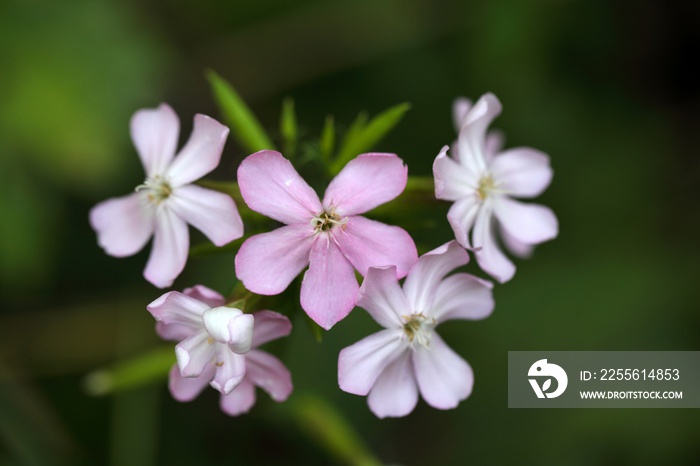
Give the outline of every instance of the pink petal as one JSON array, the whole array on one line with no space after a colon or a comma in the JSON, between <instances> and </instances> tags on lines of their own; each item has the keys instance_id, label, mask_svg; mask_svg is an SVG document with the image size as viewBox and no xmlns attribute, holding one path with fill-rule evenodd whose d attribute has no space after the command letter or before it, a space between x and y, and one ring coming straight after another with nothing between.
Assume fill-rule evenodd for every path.
<instances>
[{"instance_id":1,"label":"pink petal","mask_svg":"<svg viewBox=\"0 0 700 466\"><path fill-rule=\"evenodd\" d=\"M549 156L537 150L523 147L511 149L495 156L491 162L490 168L494 178L498 183L498 188L513 196L529 198L538 196L549 186L553 173L549 163Z\"/></svg>"},{"instance_id":2,"label":"pink petal","mask_svg":"<svg viewBox=\"0 0 700 466\"><path fill-rule=\"evenodd\" d=\"M453 115L453 124L458 134L472 105L472 100L465 98L462 97L455 99L452 109Z\"/></svg>"},{"instance_id":3,"label":"pink petal","mask_svg":"<svg viewBox=\"0 0 700 466\"><path fill-rule=\"evenodd\" d=\"M493 230L492 208L490 203L485 203L479 212L476 218L473 235L474 246L481 249L475 251L475 257L481 269L488 273L501 283L505 283L511 279L515 272L515 267L511 261L501 252L495 240Z\"/></svg>"},{"instance_id":4,"label":"pink petal","mask_svg":"<svg viewBox=\"0 0 700 466\"><path fill-rule=\"evenodd\" d=\"M447 215L447 218L453 230L456 239L462 247L471 249L469 238L469 232L473 227L478 213L482 205L482 203L476 195L473 194L456 201L450 208Z\"/></svg>"},{"instance_id":5,"label":"pink petal","mask_svg":"<svg viewBox=\"0 0 700 466\"><path fill-rule=\"evenodd\" d=\"M210 383L211 386L226 396L239 385L243 379L246 371L246 357L242 355L230 351L228 347L222 344L216 344L216 364L215 375L213 379Z\"/></svg>"},{"instance_id":6,"label":"pink petal","mask_svg":"<svg viewBox=\"0 0 700 466\"><path fill-rule=\"evenodd\" d=\"M244 284L247 289L257 294L268 295L278 294L285 290L294 278L305 268L309 261L309 256L314 236L312 226L305 224L295 224L281 227L273 231L253 236L247 239L241 246L235 258L235 265L236 275Z\"/></svg>"},{"instance_id":7,"label":"pink petal","mask_svg":"<svg viewBox=\"0 0 700 466\"><path fill-rule=\"evenodd\" d=\"M175 350L178 366L183 377L197 377L201 376L210 364L214 362L215 354L215 345L209 341L209 334L203 329L176 345Z\"/></svg>"},{"instance_id":8,"label":"pink petal","mask_svg":"<svg viewBox=\"0 0 700 466\"><path fill-rule=\"evenodd\" d=\"M244 378L243 381L232 391L227 395L222 395L220 399L220 407L225 413L231 416L237 416L248 412L255 403L256 399L255 392L255 388L252 382Z\"/></svg>"},{"instance_id":9,"label":"pink petal","mask_svg":"<svg viewBox=\"0 0 700 466\"><path fill-rule=\"evenodd\" d=\"M426 402L431 406L438 409L450 409L454 408L471 394L473 383L473 373L471 367L463 359L447 346L435 331L431 338L431 346L429 350L420 348L413 352L413 361L415 373L421 395Z\"/></svg>"},{"instance_id":10,"label":"pink petal","mask_svg":"<svg viewBox=\"0 0 700 466\"><path fill-rule=\"evenodd\" d=\"M433 170L435 186L435 198L440 199L454 201L465 197L474 195L478 181L478 175L474 172L470 171L447 156L448 146L444 146L436 158L433 164Z\"/></svg>"},{"instance_id":11,"label":"pink petal","mask_svg":"<svg viewBox=\"0 0 700 466\"><path fill-rule=\"evenodd\" d=\"M415 244L409 234L400 227L392 226L360 216L349 217L345 228L333 228L331 232L342 252L359 273L364 276L370 267L378 267L394 265L397 267L397 275L400 279L405 276L409 269L417 261L417 253Z\"/></svg>"},{"instance_id":12,"label":"pink petal","mask_svg":"<svg viewBox=\"0 0 700 466\"><path fill-rule=\"evenodd\" d=\"M367 402L372 412L380 418L391 417L399 417L407 415L415 408L418 398L418 391L413 369L410 352L405 352L382 372L370 391Z\"/></svg>"},{"instance_id":13,"label":"pink petal","mask_svg":"<svg viewBox=\"0 0 700 466\"><path fill-rule=\"evenodd\" d=\"M460 163L463 165L471 172L481 174L486 168L485 162L486 150L485 142L486 140L486 134L488 127L494 118L500 114L502 107L495 95L488 93L481 97L469 111L465 118L463 125L458 137Z\"/></svg>"},{"instance_id":14,"label":"pink petal","mask_svg":"<svg viewBox=\"0 0 700 466\"><path fill-rule=\"evenodd\" d=\"M238 181L242 197L251 209L264 215L286 224L303 223L309 223L313 217L320 214L323 210L317 194L299 175L290 162L277 152L269 150L263 150L249 156L243 160L238 169Z\"/></svg>"},{"instance_id":15,"label":"pink petal","mask_svg":"<svg viewBox=\"0 0 700 466\"><path fill-rule=\"evenodd\" d=\"M393 329L385 329L373 334L342 350L339 355L338 366L338 380L340 388L346 392L362 396L367 395L383 371L406 350L406 345L402 336L404 331Z\"/></svg>"},{"instance_id":16,"label":"pink petal","mask_svg":"<svg viewBox=\"0 0 700 466\"><path fill-rule=\"evenodd\" d=\"M175 340L180 341L190 336L202 328L202 313L209 309L209 305L179 292L168 292L155 300L147 306L147 310L151 313L158 323L156 329L160 337L167 340Z\"/></svg>"},{"instance_id":17,"label":"pink petal","mask_svg":"<svg viewBox=\"0 0 700 466\"><path fill-rule=\"evenodd\" d=\"M485 156L488 163L490 160L500 152L504 144L505 137L501 131L495 130L490 130L487 134L485 144Z\"/></svg>"},{"instance_id":18,"label":"pink petal","mask_svg":"<svg viewBox=\"0 0 700 466\"><path fill-rule=\"evenodd\" d=\"M429 313L432 309L439 284L447 274L456 268L468 263L469 259L468 253L455 241L451 241L420 257L417 262L411 269L405 281L403 286L409 305L414 313Z\"/></svg>"},{"instance_id":19,"label":"pink petal","mask_svg":"<svg viewBox=\"0 0 700 466\"><path fill-rule=\"evenodd\" d=\"M123 197L110 199L98 204L91 209L89 216L90 224L97 234L98 238L98 243L110 256L121 257L130 256L142 249L154 231L154 210L143 201L139 193L134 193Z\"/></svg>"},{"instance_id":20,"label":"pink petal","mask_svg":"<svg viewBox=\"0 0 700 466\"><path fill-rule=\"evenodd\" d=\"M228 346L233 352L241 354L246 353L251 348L254 321L254 317L250 314L244 314L238 309L224 306L206 310L202 315L204 326L211 337L218 342Z\"/></svg>"},{"instance_id":21,"label":"pink petal","mask_svg":"<svg viewBox=\"0 0 700 466\"><path fill-rule=\"evenodd\" d=\"M167 178L171 183L173 187L180 187L199 179L214 170L219 164L224 145L229 132L228 128L212 118L198 113L194 118L193 130L188 141L175 158L167 170Z\"/></svg>"},{"instance_id":22,"label":"pink petal","mask_svg":"<svg viewBox=\"0 0 700 466\"><path fill-rule=\"evenodd\" d=\"M547 207L536 204L527 204L516 201L504 196L500 196L494 203L494 213L497 219L505 231L519 242L527 244L537 244L555 238L558 233L558 221L552 210Z\"/></svg>"},{"instance_id":23,"label":"pink petal","mask_svg":"<svg viewBox=\"0 0 700 466\"><path fill-rule=\"evenodd\" d=\"M253 316L255 320L253 334L252 347L256 348L268 342L290 334L292 329L291 323L287 317L274 311L266 310L254 312Z\"/></svg>"},{"instance_id":24,"label":"pink petal","mask_svg":"<svg viewBox=\"0 0 700 466\"><path fill-rule=\"evenodd\" d=\"M243 222L232 198L226 194L207 189L194 185L187 185L176 189L168 200L168 205L185 221L204 233L216 246L222 246L243 236Z\"/></svg>"},{"instance_id":25,"label":"pink petal","mask_svg":"<svg viewBox=\"0 0 700 466\"><path fill-rule=\"evenodd\" d=\"M211 308L225 305L225 298L217 292L209 288L202 285L195 285L194 287L186 288L183 292L185 295L207 304Z\"/></svg>"},{"instance_id":26,"label":"pink petal","mask_svg":"<svg viewBox=\"0 0 700 466\"><path fill-rule=\"evenodd\" d=\"M165 206L160 206L156 216L155 236L150 256L143 276L154 285L161 288L171 286L174 280L183 270L188 256L189 248L189 234L186 223Z\"/></svg>"},{"instance_id":27,"label":"pink petal","mask_svg":"<svg viewBox=\"0 0 700 466\"><path fill-rule=\"evenodd\" d=\"M335 324L347 316L353 308L359 287L354 272L353 267L343 255L338 247L328 234L322 234L316 237L311 250L309 268L305 274L302 282L300 298L301 306L311 319L327 331Z\"/></svg>"},{"instance_id":28,"label":"pink petal","mask_svg":"<svg viewBox=\"0 0 700 466\"><path fill-rule=\"evenodd\" d=\"M516 256L522 258L527 258L531 256L534 249L534 245L524 243L518 240L507 232L500 224L499 226L499 233L503 243L510 252Z\"/></svg>"},{"instance_id":29,"label":"pink petal","mask_svg":"<svg viewBox=\"0 0 700 466\"><path fill-rule=\"evenodd\" d=\"M342 216L349 216L364 213L395 198L403 192L407 181L407 169L402 160L394 154L382 153L369 153L361 155L350 161L332 181L325 192L323 204L326 208L336 207L336 212Z\"/></svg>"},{"instance_id":30,"label":"pink petal","mask_svg":"<svg viewBox=\"0 0 700 466\"><path fill-rule=\"evenodd\" d=\"M171 107L164 103L155 109L143 109L136 112L130 121L131 136L138 153L147 176L151 177L164 174L166 168L175 154L179 133L179 119Z\"/></svg>"},{"instance_id":31,"label":"pink petal","mask_svg":"<svg viewBox=\"0 0 700 466\"><path fill-rule=\"evenodd\" d=\"M411 309L408 301L398 282L395 265L390 267L370 268L363 282L358 295L357 306L363 308L373 317L376 322L386 328L400 328L404 325L401 316L411 314Z\"/></svg>"},{"instance_id":32,"label":"pink petal","mask_svg":"<svg viewBox=\"0 0 700 466\"><path fill-rule=\"evenodd\" d=\"M251 350L246 357L247 371L246 378L264 390L277 402L283 402L288 398L293 389L291 374L280 360L268 353L257 350Z\"/></svg>"},{"instance_id":33,"label":"pink petal","mask_svg":"<svg viewBox=\"0 0 700 466\"><path fill-rule=\"evenodd\" d=\"M169 390L175 400L182 402L187 402L192 400L198 396L201 392L209 383L214 375L214 366L208 367L202 375L198 377L191 377L187 378L182 376L176 363L172 368L169 375Z\"/></svg>"},{"instance_id":34,"label":"pink petal","mask_svg":"<svg viewBox=\"0 0 700 466\"><path fill-rule=\"evenodd\" d=\"M448 277L441 282L438 288L430 316L434 318L440 323L452 319L463 319L476 320L488 317L494 309L494 302L491 283L469 274L459 273Z\"/></svg>"}]
</instances>

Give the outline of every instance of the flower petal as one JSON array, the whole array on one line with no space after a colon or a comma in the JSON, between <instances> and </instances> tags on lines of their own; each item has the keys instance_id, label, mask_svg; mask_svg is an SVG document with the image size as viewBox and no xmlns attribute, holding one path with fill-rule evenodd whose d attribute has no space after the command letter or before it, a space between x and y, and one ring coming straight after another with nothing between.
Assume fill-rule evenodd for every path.
<instances>
[{"instance_id":1,"label":"flower petal","mask_svg":"<svg viewBox=\"0 0 700 466\"><path fill-rule=\"evenodd\" d=\"M167 178L174 187L179 187L190 183L213 171L219 164L224 145L229 132L228 128L212 118L198 113L194 118L193 130L188 141L175 158L167 169Z\"/></svg>"},{"instance_id":2,"label":"flower petal","mask_svg":"<svg viewBox=\"0 0 700 466\"><path fill-rule=\"evenodd\" d=\"M360 216L349 217L344 229L334 227L331 232L341 250L345 256L359 273L364 276L370 267L378 267L394 265L397 267L397 276L402 279L418 258L415 244L409 234L400 227L392 226Z\"/></svg>"},{"instance_id":3,"label":"flower petal","mask_svg":"<svg viewBox=\"0 0 700 466\"><path fill-rule=\"evenodd\" d=\"M558 221L552 210L547 207L537 204L527 204L516 201L504 196L499 196L494 203L494 213L498 221L505 231L518 241L527 244L537 244L555 238L558 233Z\"/></svg>"},{"instance_id":4,"label":"flower petal","mask_svg":"<svg viewBox=\"0 0 700 466\"><path fill-rule=\"evenodd\" d=\"M144 277L154 285L161 288L170 286L174 280L183 270L188 256L189 248L189 234L186 223L173 212L163 205L156 214L156 221L154 241L147 265L144 271Z\"/></svg>"},{"instance_id":5,"label":"flower petal","mask_svg":"<svg viewBox=\"0 0 700 466\"><path fill-rule=\"evenodd\" d=\"M256 402L255 388L252 382L244 378L243 381L232 391L227 395L222 395L220 398L220 408L227 414L231 416L237 416L248 412Z\"/></svg>"},{"instance_id":6,"label":"flower petal","mask_svg":"<svg viewBox=\"0 0 700 466\"><path fill-rule=\"evenodd\" d=\"M518 240L507 232L502 225L499 225L499 233L503 243L510 252L514 255L521 258L527 258L531 256L534 249L534 245L524 243Z\"/></svg>"},{"instance_id":7,"label":"flower petal","mask_svg":"<svg viewBox=\"0 0 700 466\"><path fill-rule=\"evenodd\" d=\"M518 197L530 198L540 195L550 184L553 174L549 161L549 156L543 152L530 148L523 147L508 150L497 155L491 161L490 168L494 178L498 183L498 188L504 190L509 194Z\"/></svg>"},{"instance_id":8,"label":"flower petal","mask_svg":"<svg viewBox=\"0 0 700 466\"><path fill-rule=\"evenodd\" d=\"M447 346L437 333L432 333L430 350L420 348L413 352L413 361L416 378L421 395L426 402L431 406L438 409L450 409L454 408L471 394L474 379L472 370L468 363Z\"/></svg>"},{"instance_id":9,"label":"flower petal","mask_svg":"<svg viewBox=\"0 0 700 466\"><path fill-rule=\"evenodd\" d=\"M408 414L415 408L418 398L418 389L414 375L410 352L405 352L382 372L370 391L367 401L372 412L379 418L404 416Z\"/></svg>"},{"instance_id":10,"label":"flower petal","mask_svg":"<svg viewBox=\"0 0 700 466\"><path fill-rule=\"evenodd\" d=\"M240 354L246 353L251 348L254 320L253 314L244 314L238 309L223 306L206 310L202 315L202 319L205 327L210 336L217 342L228 345L231 351Z\"/></svg>"},{"instance_id":11,"label":"flower petal","mask_svg":"<svg viewBox=\"0 0 700 466\"><path fill-rule=\"evenodd\" d=\"M235 258L235 265L236 275L243 283L247 289L257 294L268 295L278 294L285 290L294 278L305 268L308 263L313 240L313 231L310 225L302 224L284 226L272 231L250 237L242 244Z\"/></svg>"},{"instance_id":12,"label":"flower petal","mask_svg":"<svg viewBox=\"0 0 700 466\"><path fill-rule=\"evenodd\" d=\"M192 400L198 396L201 392L210 382L214 375L214 366L208 367L202 375L198 377L182 377L176 363L171 369L169 376L169 390L175 400L182 402L187 402Z\"/></svg>"},{"instance_id":13,"label":"flower petal","mask_svg":"<svg viewBox=\"0 0 700 466\"><path fill-rule=\"evenodd\" d=\"M494 302L491 283L469 274L459 273L448 277L442 281L438 287L431 315L440 323L452 319L463 319L476 320L488 317L494 309Z\"/></svg>"},{"instance_id":14,"label":"flower petal","mask_svg":"<svg viewBox=\"0 0 700 466\"><path fill-rule=\"evenodd\" d=\"M459 98L455 99L452 109L453 115L453 124L458 134L472 105L472 100L462 97Z\"/></svg>"},{"instance_id":15,"label":"flower petal","mask_svg":"<svg viewBox=\"0 0 700 466\"><path fill-rule=\"evenodd\" d=\"M192 335L202 329L202 313L209 309L209 305L196 299L181 293L173 291L166 293L148 305L147 309L158 322L156 329L157 332L162 339L180 341Z\"/></svg>"},{"instance_id":16,"label":"flower petal","mask_svg":"<svg viewBox=\"0 0 700 466\"><path fill-rule=\"evenodd\" d=\"M327 208L336 207L336 212L342 216L349 216L364 213L395 198L403 192L407 181L407 168L401 159L394 154L386 153L366 153L358 156L349 162L331 182L324 195L323 205Z\"/></svg>"},{"instance_id":17,"label":"flower petal","mask_svg":"<svg viewBox=\"0 0 700 466\"><path fill-rule=\"evenodd\" d=\"M276 312L268 310L262 310L252 314L255 320L253 334L252 347L256 348L268 342L290 334L292 329L291 321L285 316Z\"/></svg>"},{"instance_id":18,"label":"flower petal","mask_svg":"<svg viewBox=\"0 0 700 466\"><path fill-rule=\"evenodd\" d=\"M511 279L515 272L515 267L511 261L501 252L495 240L493 230L492 208L490 203L485 203L478 213L476 218L473 235L473 242L475 247L482 249L475 250L474 254L481 269L488 273L501 283L505 283Z\"/></svg>"},{"instance_id":19,"label":"flower petal","mask_svg":"<svg viewBox=\"0 0 700 466\"><path fill-rule=\"evenodd\" d=\"M402 336L404 332L394 329L385 329L368 336L354 344L341 350L338 361L338 380L340 388L346 392L362 396L367 395L383 371L403 353L407 348Z\"/></svg>"},{"instance_id":20,"label":"flower petal","mask_svg":"<svg viewBox=\"0 0 700 466\"><path fill-rule=\"evenodd\" d=\"M421 256L411 269L404 283L403 289L413 312L427 315L431 313L437 290L440 283L447 274L456 268L469 263L469 254L455 241L451 241Z\"/></svg>"},{"instance_id":21,"label":"flower petal","mask_svg":"<svg viewBox=\"0 0 700 466\"><path fill-rule=\"evenodd\" d=\"M130 256L141 250L154 232L154 210L144 203L139 193L133 193L126 196L110 199L98 204L91 209L89 216L89 220L92 227L96 232L98 237L98 243L110 256L121 257Z\"/></svg>"},{"instance_id":22,"label":"flower petal","mask_svg":"<svg viewBox=\"0 0 700 466\"><path fill-rule=\"evenodd\" d=\"M458 139L460 163L466 167L470 172L481 174L486 168L485 162L486 150L486 134L488 127L494 118L500 114L502 107L495 95L488 93L481 97L469 111L465 117Z\"/></svg>"},{"instance_id":23,"label":"flower petal","mask_svg":"<svg viewBox=\"0 0 700 466\"><path fill-rule=\"evenodd\" d=\"M478 182L478 175L474 172L470 171L464 166L456 162L451 158L447 156L448 146L444 146L436 158L433 164L433 169L435 188L435 198L440 199L453 201L470 196L474 196Z\"/></svg>"},{"instance_id":24,"label":"flower petal","mask_svg":"<svg viewBox=\"0 0 700 466\"><path fill-rule=\"evenodd\" d=\"M402 288L398 282L395 265L386 267L370 268L360 288L356 305L366 310L374 319L378 323L386 328L400 328L404 325L401 316L411 314L411 308Z\"/></svg>"},{"instance_id":25,"label":"flower petal","mask_svg":"<svg viewBox=\"0 0 700 466\"><path fill-rule=\"evenodd\" d=\"M293 388L290 372L280 360L268 353L257 350L251 350L246 356L246 378L252 381L255 385L260 387L268 393L275 402L282 402L286 400L292 392Z\"/></svg>"},{"instance_id":26,"label":"flower petal","mask_svg":"<svg viewBox=\"0 0 700 466\"><path fill-rule=\"evenodd\" d=\"M251 209L264 215L286 224L303 223L309 223L313 217L320 214L323 210L317 194L300 176L289 161L278 152L269 150L262 150L251 155L242 161L238 169L238 181L242 197Z\"/></svg>"},{"instance_id":27,"label":"flower petal","mask_svg":"<svg viewBox=\"0 0 700 466\"><path fill-rule=\"evenodd\" d=\"M187 185L174 190L173 194L168 200L169 205L182 219L202 232L217 246L222 246L243 236L243 223L237 208L232 198L226 194L194 185Z\"/></svg>"},{"instance_id":28,"label":"flower petal","mask_svg":"<svg viewBox=\"0 0 700 466\"><path fill-rule=\"evenodd\" d=\"M216 344L216 370L214 378L210 383L211 386L226 396L239 385L245 376L246 368L246 357L242 355L232 352L226 345L220 344Z\"/></svg>"},{"instance_id":29,"label":"flower petal","mask_svg":"<svg viewBox=\"0 0 700 466\"><path fill-rule=\"evenodd\" d=\"M195 285L194 287L186 288L183 292L185 295L207 304L210 308L222 306L225 304L225 298L217 292L203 285Z\"/></svg>"},{"instance_id":30,"label":"flower petal","mask_svg":"<svg viewBox=\"0 0 700 466\"><path fill-rule=\"evenodd\" d=\"M478 197L475 194L462 198L456 201L450 208L447 215L447 218L453 230L456 239L463 248L471 249L469 238L469 232L473 227L478 213L482 204Z\"/></svg>"},{"instance_id":31,"label":"flower petal","mask_svg":"<svg viewBox=\"0 0 700 466\"><path fill-rule=\"evenodd\" d=\"M151 177L164 174L166 168L175 154L179 133L179 120L173 109L163 102L157 109L143 109L136 112L133 116L130 123L131 137L139 155L147 176Z\"/></svg>"},{"instance_id":32,"label":"flower petal","mask_svg":"<svg viewBox=\"0 0 700 466\"><path fill-rule=\"evenodd\" d=\"M309 268L305 274L301 286L300 301L302 307L309 317L326 330L347 316L354 307L359 287L354 272L353 267L343 255L334 241L327 235L322 234L316 237L311 250Z\"/></svg>"},{"instance_id":33,"label":"flower petal","mask_svg":"<svg viewBox=\"0 0 700 466\"><path fill-rule=\"evenodd\" d=\"M213 344L209 342L209 334L203 329L176 345L175 350L178 366L183 377L200 377L210 364L214 362L215 354L215 348Z\"/></svg>"}]
</instances>

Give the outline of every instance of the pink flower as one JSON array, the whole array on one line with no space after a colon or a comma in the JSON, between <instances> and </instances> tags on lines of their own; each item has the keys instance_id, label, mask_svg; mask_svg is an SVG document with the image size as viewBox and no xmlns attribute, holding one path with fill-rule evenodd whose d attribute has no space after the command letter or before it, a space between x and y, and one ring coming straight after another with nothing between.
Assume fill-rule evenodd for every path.
<instances>
[{"instance_id":1,"label":"pink flower","mask_svg":"<svg viewBox=\"0 0 700 466\"><path fill-rule=\"evenodd\" d=\"M131 121L131 135L146 173L146 180L131 195L110 199L95 206L90 213L90 222L98 237L98 243L110 255L118 257L130 256L141 250L150 237L154 236L153 247L144 274L145 278L158 287L169 287L185 266L189 248L188 223L203 232L215 245L221 246L243 235L243 223L231 196L190 184L210 172L218 165L229 129L214 120L201 114L195 115L193 131L189 140L175 157L175 153L179 132L179 120L173 110L166 104L162 104L156 109L143 109L135 113Z\"/></svg>"},{"instance_id":2,"label":"pink flower","mask_svg":"<svg viewBox=\"0 0 700 466\"><path fill-rule=\"evenodd\" d=\"M260 345L289 334L291 330L291 324L285 316L272 311L265 310L250 314L240 314L239 310L223 307L225 299L214 291L200 285L186 290L182 293L168 293L150 305L149 310L158 321L156 329L160 336L167 340L183 340L176 348L178 363L171 368L169 386L172 396L179 401L191 401L209 384L222 393L220 404L223 411L230 415L238 415L249 411L255 402L255 386L262 387L276 402L286 401L292 390L291 375L283 363L269 353L256 349ZM203 329L197 317L201 309L205 309L201 314L205 329L214 327L206 340L206 345L200 344L197 358L208 363L197 366L203 369L192 372L183 363L182 353L187 350L185 342L197 340ZM228 309L234 317L226 322L225 318L219 319L207 328L207 313L217 309ZM216 339L219 334L228 331L231 336L228 345ZM245 355L241 354L245 348ZM236 330L230 331L233 326Z\"/></svg>"},{"instance_id":3,"label":"pink flower","mask_svg":"<svg viewBox=\"0 0 700 466\"><path fill-rule=\"evenodd\" d=\"M534 198L544 191L551 181L552 173L547 155L534 149L523 147L500 152L501 138L498 134L486 134L489 123L501 112L501 104L493 94L485 94L473 107L464 98L455 102L454 115L461 127L457 144L451 152L452 158L447 156L448 146L443 148L433 164L436 197L454 202L448 213L448 219L459 243L466 248L474 247L477 261L482 269L502 283L511 279L515 272L515 266L501 251L496 242L494 227L498 225L500 235L505 245L516 255L525 257L530 254L534 245L555 238L559 232L557 218L549 208L536 204L524 204L510 197Z\"/></svg>"},{"instance_id":4,"label":"pink flower","mask_svg":"<svg viewBox=\"0 0 700 466\"><path fill-rule=\"evenodd\" d=\"M469 262L468 253L454 241L421 256L409 272L402 288L397 281L395 267L371 268L362 284L357 305L365 309L384 329L340 351L338 366L338 380L341 389L352 394L367 395L370 409L380 418L405 416L415 408L419 393L430 406L440 409L452 409L471 394L473 383L473 371L463 359L450 349L434 330L441 322L452 319L482 319L490 315L494 306L490 283L468 274L460 273L444 278L450 271Z\"/></svg>"},{"instance_id":5,"label":"pink flower","mask_svg":"<svg viewBox=\"0 0 700 466\"><path fill-rule=\"evenodd\" d=\"M235 259L237 277L254 293L268 295L280 294L308 264L301 287L301 305L310 317L323 328L328 329L346 316L354 306L358 288L354 270L365 276L370 266L395 265L397 276L403 277L417 257L416 246L404 229L368 219L359 215L395 198L403 191L407 180L407 169L396 155L375 153L361 155L349 162L328 186L322 202L314 191L299 175L288 160L276 151L264 150L247 157L238 168L238 180L242 196L251 209L286 224L276 230L251 237L244 242Z\"/></svg>"}]
</instances>

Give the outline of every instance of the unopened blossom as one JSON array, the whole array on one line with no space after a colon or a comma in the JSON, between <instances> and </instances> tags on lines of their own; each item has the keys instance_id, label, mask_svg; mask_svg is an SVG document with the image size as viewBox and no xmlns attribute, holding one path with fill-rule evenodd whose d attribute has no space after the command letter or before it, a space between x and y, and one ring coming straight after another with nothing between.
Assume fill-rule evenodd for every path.
<instances>
[{"instance_id":1,"label":"unopened blossom","mask_svg":"<svg viewBox=\"0 0 700 466\"><path fill-rule=\"evenodd\" d=\"M518 202L512 198L533 198L542 193L551 182L552 172L547 155L535 149L523 147L500 151L501 137L495 133L487 134L488 125L501 111L501 104L493 94L484 94L473 107L466 99L459 99L453 108L454 117L460 127L458 141L451 151L447 145L442 149L433 165L435 181L435 194L437 198L454 202L448 213L448 220L459 243L466 248L474 248L476 258L481 268L500 282L505 282L511 279L515 272L515 266L501 251L497 243L495 231L496 227L504 244L516 255L525 257L530 254L534 245L555 238L558 233L558 220L550 208L541 205ZM452 157L446 155L449 149Z\"/></svg>"},{"instance_id":2,"label":"unopened blossom","mask_svg":"<svg viewBox=\"0 0 700 466\"><path fill-rule=\"evenodd\" d=\"M362 154L350 161L328 186L322 202L315 191L300 177L289 161L277 152L264 149L246 158L238 168L238 180L242 197L251 209L285 224L276 230L251 237L244 242L235 259L237 275L247 288L257 294L274 295L283 292L294 278L308 266L301 285L300 305L311 318L323 328L329 329L352 310L359 287L355 275L356 269L363 277L371 266L395 265L397 277L404 277L417 258L416 245L405 230L368 219L359 215L395 198L404 190L407 179L407 168L395 154L375 153Z\"/></svg>"},{"instance_id":3,"label":"unopened blossom","mask_svg":"<svg viewBox=\"0 0 700 466\"><path fill-rule=\"evenodd\" d=\"M213 170L219 163L229 129L213 119L199 113L195 116L192 134L183 148L175 155L179 132L179 118L167 104L161 104L158 108L138 110L131 119L131 136L146 173L146 179L129 195L104 201L90 211L90 224L97 233L99 245L110 255L118 257L130 256L140 251L153 235L153 246L144 274L145 278L158 287L169 287L185 266L189 249L188 223L203 232L215 245L221 246L243 235L243 224L234 202L228 195L191 184Z\"/></svg>"},{"instance_id":4,"label":"unopened blossom","mask_svg":"<svg viewBox=\"0 0 700 466\"><path fill-rule=\"evenodd\" d=\"M365 309L384 329L342 350L339 355L338 378L340 388L347 392L368 397L368 404L373 413L381 418L405 416L413 410L420 395L431 406L438 409L452 409L470 395L473 387L473 373L469 364L446 345L435 330L438 325L450 319L482 319L490 315L494 306L490 283L466 273L460 273L447 276L454 269L467 263L469 259L468 254L456 241L452 241L422 256L409 272L402 287L398 282L394 267L370 268L362 284L357 305Z\"/></svg>"},{"instance_id":5,"label":"unopened blossom","mask_svg":"<svg viewBox=\"0 0 700 466\"><path fill-rule=\"evenodd\" d=\"M255 386L262 388L277 402L285 401L292 392L291 374L281 361L272 355L257 348L265 343L287 335L291 332L291 324L288 318L274 311L264 310L244 316L254 322L250 343L250 350L243 355L233 352L224 345L217 342L212 345L220 345L215 352L216 362L207 366L199 376L185 376L179 364L175 364L170 372L169 387L172 396L179 401L192 401L209 383L222 392L220 403L222 410L230 415L237 415L247 412L255 404ZM234 379L235 386L228 392L220 390L221 383L214 384L218 372L224 366L219 366L220 358L218 351L226 353L227 348L230 353L226 356L234 359L238 366L244 368L243 377ZM184 324L179 319L165 319L158 322L157 331L163 339L176 340L190 337L197 332L196 327ZM200 285L185 290L183 295L199 302L210 308L218 308L224 305L225 299L214 291Z\"/></svg>"}]
</instances>

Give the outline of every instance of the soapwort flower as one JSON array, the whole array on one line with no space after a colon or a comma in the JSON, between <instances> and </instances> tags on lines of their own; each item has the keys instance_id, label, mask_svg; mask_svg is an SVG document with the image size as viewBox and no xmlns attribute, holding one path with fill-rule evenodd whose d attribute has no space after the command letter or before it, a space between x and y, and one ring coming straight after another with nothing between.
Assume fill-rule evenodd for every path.
<instances>
[{"instance_id":1,"label":"soapwort flower","mask_svg":"<svg viewBox=\"0 0 700 466\"><path fill-rule=\"evenodd\" d=\"M447 346L435 331L438 324L451 319L482 319L490 315L494 306L490 283L465 273L458 273L445 278L449 272L469 261L468 253L455 240L421 256L409 271L402 288L397 280L394 266L370 268L361 286L357 305L365 309L384 329L342 350L338 362L338 379L340 388L347 392L368 397L368 406L377 417L399 417L409 414L415 407L419 393L430 406L440 409L452 409L471 394L473 383L473 373L469 364Z\"/></svg>"},{"instance_id":2,"label":"soapwort flower","mask_svg":"<svg viewBox=\"0 0 700 466\"><path fill-rule=\"evenodd\" d=\"M255 404L255 386L261 387L276 401L281 402L287 399L292 390L291 374L279 359L256 348L270 341L288 335L291 331L291 323L286 317L273 311L265 310L250 314L243 314L237 309L224 307L224 298L211 289L199 285L180 293L174 292L168 293L151 304L148 309L158 321L156 328L158 335L167 340L183 341L176 346L177 362L170 371L169 388L172 395L178 401L191 401L209 384L222 393L220 404L223 411L230 415L238 415L246 412Z\"/></svg>"},{"instance_id":3,"label":"soapwort flower","mask_svg":"<svg viewBox=\"0 0 700 466\"><path fill-rule=\"evenodd\" d=\"M354 270L365 276L369 267L395 265L394 272L399 277L404 277L417 258L416 245L405 230L368 219L359 215L395 198L404 190L407 179L407 168L395 154L373 153L363 154L350 161L328 186L322 202L314 191L300 176L289 161L277 152L264 149L246 158L238 168L238 180L242 197L250 208L286 225L273 231L253 236L244 242L235 258L236 274L248 289L257 294L274 295L283 292L294 278L308 265L301 287L301 306L311 318L323 328L329 329L352 310L359 287Z\"/></svg>"},{"instance_id":4,"label":"soapwort flower","mask_svg":"<svg viewBox=\"0 0 700 466\"><path fill-rule=\"evenodd\" d=\"M168 104L161 104L157 109L141 109L131 118L131 136L146 173L145 182L136 187L136 192L126 196L107 200L95 206L90 212L90 224L97 233L99 245L110 255L118 257L130 256L141 250L152 235L153 247L144 274L147 280L161 288L170 286L183 269L187 260L189 245L188 223L201 231L216 245L221 246L243 235L243 223L231 196L190 184L215 169L219 162L229 129L211 118L198 113L194 118L193 132L184 147L175 155L179 132L179 119Z\"/></svg>"},{"instance_id":5,"label":"soapwort flower","mask_svg":"<svg viewBox=\"0 0 700 466\"><path fill-rule=\"evenodd\" d=\"M558 220L550 208L541 205L521 203L511 197L532 198L542 193L551 182L552 172L547 155L535 149L523 147L500 151L501 137L496 133L487 134L488 125L501 111L501 104L493 94L484 94L474 106L464 99L457 100L453 109L454 119L459 122L460 128L457 144L451 149L447 146L443 147L433 164L436 198L454 202L447 215L457 240L463 247L475 249L475 256L481 268L502 283L511 279L515 272L515 266L501 251L497 244L494 229L497 225L503 243L515 254L522 257L528 256L536 244L555 238L558 233ZM451 157L446 154L450 149Z\"/></svg>"}]
</instances>

